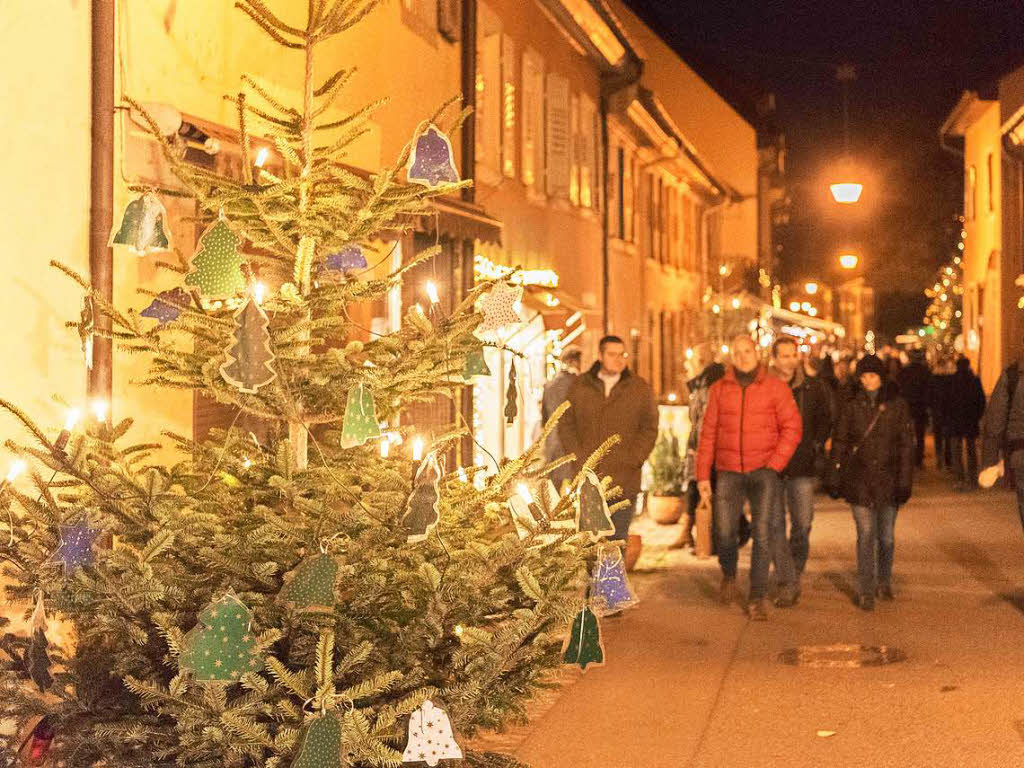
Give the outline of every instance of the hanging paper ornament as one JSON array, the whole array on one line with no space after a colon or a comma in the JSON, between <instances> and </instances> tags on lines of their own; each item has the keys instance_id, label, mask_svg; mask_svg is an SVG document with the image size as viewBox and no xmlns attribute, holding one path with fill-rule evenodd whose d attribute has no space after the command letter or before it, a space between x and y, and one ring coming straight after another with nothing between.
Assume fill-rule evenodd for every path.
<instances>
[{"instance_id":1,"label":"hanging paper ornament","mask_svg":"<svg viewBox=\"0 0 1024 768\"><path fill-rule=\"evenodd\" d=\"M563 648L563 663L570 665L574 664L579 665L585 672L588 666L602 666L604 662L604 650L597 616L588 607L584 607L576 616L572 624Z\"/></svg>"},{"instance_id":2,"label":"hanging paper ornament","mask_svg":"<svg viewBox=\"0 0 1024 768\"><path fill-rule=\"evenodd\" d=\"M178 319L186 307L191 306L192 300L191 295L181 287L160 292L147 307L139 313L143 317L156 319L161 326Z\"/></svg>"},{"instance_id":3,"label":"hanging paper ornament","mask_svg":"<svg viewBox=\"0 0 1024 768\"><path fill-rule=\"evenodd\" d=\"M343 768L346 764L342 759L342 727L339 718L332 714L324 714L311 720L303 736L297 755L290 768Z\"/></svg>"},{"instance_id":4,"label":"hanging paper ornament","mask_svg":"<svg viewBox=\"0 0 1024 768\"><path fill-rule=\"evenodd\" d=\"M245 259L239 251L240 238L232 231L223 217L218 217L203 234L200 239L197 251L192 261L193 271L186 275L185 280L186 285L196 286L204 298L220 298L233 296L245 290L246 282L241 266Z\"/></svg>"},{"instance_id":5,"label":"hanging paper ornament","mask_svg":"<svg viewBox=\"0 0 1024 768\"><path fill-rule=\"evenodd\" d=\"M304 559L285 579L285 583L279 594L279 600L300 610L331 610L336 603L335 584L339 570L338 563L332 555L324 553Z\"/></svg>"},{"instance_id":6,"label":"hanging paper ornament","mask_svg":"<svg viewBox=\"0 0 1024 768\"><path fill-rule=\"evenodd\" d=\"M614 533L614 526L612 522L610 512L600 480L594 472L588 469L585 473L578 490L578 497L576 503L576 519L577 531L588 533L594 542L602 537Z\"/></svg>"},{"instance_id":7,"label":"hanging paper ornament","mask_svg":"<svg viewBox=\"0 0 1024 768\"><path fill-rule=\"evenodd\" d=\"M496 336L511 326L517 325L522 322L519 312L519 308L522 296L522 286L515 286L504 282L500 282L495 284L481 301L480 309L484 316L483 321L476 331L478 335L485 337L490 336Z\"/></svg>"},{"instance_id":8,"label":"hanging paper ornament","mask_svg":"<svg viewBox=\"0 0 1024 768\"><path fill-rule=\"evenodd\" d=\"M166 227L167 215L166 210L157 196L148 192L129 203L124 213L119 229L112 233L109 245L127 245L130 253L140 256L144 256L150 253L170 250L170 241Z\"/></svg>"},{"instance_id":9,"label":"hanging paper ornament","mask_svg":"<svg viewBox=\"0 0 1024 768\"><path fill-rule=\"evenodd\" d=\"M455 740L451 723L447 713L428 699L410 715L408 739L402 758L402 763L424 762L429 766L435 766L442 760L463 758L463 753Z\"/></svg>"},{"instance_id":10,"label":"hanging paper ornament","mask_svg":"<svg viewBox=\"0 0 1024 768\"><path fill-rule=\"evenodd\" d=\"M425 540L439 521L439 484L441 473L436 452L431 452L419 467L416 473L413 490L407 502L401 525L408 533L407 542L416 543Z\"/></svg>"},{"instance_id":11,"label":"hanging paper ornament","mask_svg":"<svg viewBox=\"0 0 1024 768\"><path fill-rule=\"evenodd\" d=\"M346 272L361 269L366 269L368 265L366 257L362 248L357 244L348 244L338 251L327 256L324 265L326 270Z\"/></svg>"},{"instance_id":12,"label":"hanging paper ornament","mask_svg":"<svg viewBox=\"0 0 1024 768\"><path fill-rule=\"evenodd\" d=\"M374 399L370 389L361 382L349 390L344 418L341 444L343 448L349 448L363 444L372 439L378 438L381 434L379 424L376 417Z\"/></svg>"},{"instance_id":13,"label":"hanging paper ornament","mask_svg":"<svg viewBox=\"0 0 1024 768\"><path fill-rule=\"evenodd\" d=\"M430 189L435 189L445 184L456 183L460 180L459 175L454 163L454 155L450 139L441 131L432 123L416 140L407 164L407 181L420 184Z\"/></svg>"},{"instance_id":14,"label":"hanging paper ornament","mask_svg":"<svg viewBox=\"0 0 1024 768\"><path fill-rule=\"evenodd\" d=\"M197 625L183 637L178 664L180 669L192 672L196 680L203 682L237 682L244 673L258 671L262 665L255 652L256 640L250 629L251 612L235 595L228 593L219 599L208 604L199 615Z\"/></svg>"},{"instance_id":15,"label":"hanging paper ornament","mask_svg":"<svg viewBox=\"0 0 1024 768\"><path fill-rule=\"evenodd\" d=\"M61 543L52 558L61 562L66 574L82 566L91 564L96 557L92 547L103 531L90 528L85 520L73 526L60 528L60 535Z\"/></svg>"},{"instance_id":16,"label":"hanging paper ornament","mask_svg":"<svg viewBox=\"0 0 1024 768\"><path fill-rule=\"evenodd\" d=\"M636 605L639 601L629 586L621 548L616 545L603 550L599 556L590 581L590 604L597 616L606 616Z\"/></svg>"},{"instance_id":17,"label":"hanging paper ornament","mask_svg":"<svg viewBox=\"0 0 1024 768\"><path fill-rule=\"evenodd\" d=\"M235 329L233 334L234 342L227 351L227 361L220 366L220 371L223 378L242 392L253 393L275 379L277 375L272 366L275 357L270 348L269 320L262 308L250 297L234 315Z\"/></svg>"},{"instance_id":18,"label":"hanging paper ornament","mask_svg":"<svg viewBox=\"0 0 1024 768\"><path fill-rule=\"evenodd\" d=\"M514 358L509 366L508 380L506 394L506 403L504 413L507 425L513 424L518 413L517 371Z\"/></svg>"},{"instance_id":19,"label":"hanging paper ornament","mask_svg":"<svg viewBox=\"0 0 1024 768\"><path fill-rule=\"evenodd\" d=\"M30 677L41 691L46 691L52 683L53 679L50 673L51 661L48 655L48 641L45 633L48 627L45 611L42 592L37 593L37 600L31 621L32 636L25 654L24 664L28 671Z\"/></svg>"},{"instance_id":20,"label":"hanging paper ornament","mask_svg":"<svg viewBox=\"0 0 1024 768\"><path fill-rule=\"evenodd\" d=\"M483 347L467 355L463 373L463 380L469 381L476 377L483 377L490 376L491 372L486 362Z\"/></svg>"}]
</instances>

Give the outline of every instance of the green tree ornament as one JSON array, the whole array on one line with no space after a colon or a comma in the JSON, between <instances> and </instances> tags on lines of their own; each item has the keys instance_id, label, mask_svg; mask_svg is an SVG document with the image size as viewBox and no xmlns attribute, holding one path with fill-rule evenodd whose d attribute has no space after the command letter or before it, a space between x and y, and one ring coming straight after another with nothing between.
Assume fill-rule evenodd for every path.
<instances>
[{"instance_id":1,"label":"green tree ornament","mask_svg":"<svg viewBox=\"0 0 1024 768\"><path fill-rule=\"evenodd\" d=\"M563 662L568 665L578 664L585 672L588 666L602 666L604 662L604 651L597 617L589 607L584 607L575 618L565 642L563 658Z\"/></svg>"},{"instance_id":2,"label":"green tree ornament","mask_svg":"<svg viewBox=\"0 0 1024 768\"><path fill-rule=\"evenodd\" d=\"M250 628L252 613L237 597L230 593L209 604L199 615L197 625L185 635L178 661L179 669L191 672L198 682L237 682L244 673L257 671L263 666L255 651L256 639Z\"/></svg>"},{"instance_id":3,"label":"green tree ornament","mask_svg":"<svg viewBox=\"0 0 1024 768\"><path fill-rule=\"evenodd\" d=\"M339 569L337 561L332 555L324 553L305 558L286 578L286 582L279 594L279 600L300 610L331 610L336 603L335 586Z\"/></svg>"},{"instance_id":4,"label":"green tree ornament","mask_svg":"<svg viewBox=\"0 0 1024 768\"><path fill-rule=\"evenodd\" d=\"M234 315L235 329L233 334L234 342L227 351L227 361L219 367L223 379L244 393L255 393L261 387L273 381L277 375L271 364L274 360L274 355L270 348L269 320L265 311L250 297Z\"/></svg>"},{"instance_id":5,"label":"green tree ornament","mask_svg":"<svg viewBox=\"0 0 1024 768\"><path fill-rule=\"evenodd\" d=\"M518 414L518 401L517 372L514 359L510 365L509 369L506 394L506 403L504 413L508 425L513 424Z\"/></svg>"},{"instance_id":6,"label":"green tree ornament","mask_svg":"<svg viewBox=\"0 0 1024 768\"><path fill-rule=\"evenodd\" d=\"M290 768L343 768L346 764L341 757L342 737L342 728L339 718L332 714L325 714L311 720L305 732L297 755Z\"/></svg>"},{"instance_id":7,"label":"green tree ornament","mask_svg":"<svg viewBox=\"0 0 1024 768\"><path fill-rule=\"evenodd\" d=\"M247 284L241 268L244 258L239 252L240 238L232 231L223 217L219 217L204 233L200 239L199 248L192 261L193 271L186 275L185 284L197 287L204 298L218 298L229 297L244 291Z\"/></svg>"},{"instance_id":8,"label":"green tree ornament","mask_svg":"<svg viewBox=\"0 0 1024 768\"><path fill-rule=\"evenodd\" d=\"M341 444L343 448L349 448L363 444L372 439L380 437L381 431L376 417L374 397L370 389L361 382L349 390L343 424Z\"/></svg>"}]
</instances>

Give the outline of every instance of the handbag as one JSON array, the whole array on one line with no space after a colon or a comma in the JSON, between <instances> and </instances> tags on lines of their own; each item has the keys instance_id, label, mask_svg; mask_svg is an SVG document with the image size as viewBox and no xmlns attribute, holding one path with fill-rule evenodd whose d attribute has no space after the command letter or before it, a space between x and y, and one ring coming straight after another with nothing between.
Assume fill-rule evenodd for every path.
<instances>
[{"instance_id":1,"label":"handbag","mask_svg":"<svg viewBox=\"0 0 1024 768\"><path fill-rule=\"evenodd\" d=\"M882 403L864 433L851 451L845 463L837 459L833 460L830 476L835 482L830 484L830 490L835 489L840 491L845 487L847 480L846 474L849 468L850 462L859 452L868 437L873 431L882 415L886 409L886 404Z\"/></svg>"}]
</instances>

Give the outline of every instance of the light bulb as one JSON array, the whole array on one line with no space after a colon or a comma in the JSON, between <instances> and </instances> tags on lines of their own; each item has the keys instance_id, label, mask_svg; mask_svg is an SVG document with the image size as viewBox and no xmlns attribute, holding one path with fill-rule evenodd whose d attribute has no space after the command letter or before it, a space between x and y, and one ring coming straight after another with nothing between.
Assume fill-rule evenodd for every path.
<instances>
[{"instance_id":1,"label":"light bulb","mask_svg":"<svg viewBox=\"0 0 1024 768\"><path fill-rule=\"evenodd\" d=\"M66 416L64 429L69 432L73 430L77 424L80 418L80 409L76 408L72 408L67 411Z\"/></svg>"},{"instance_id":2,"label":"light bulb","mask_svg":"<svg viewBox=\"0 0 1024 768\"><path fill-rule=\"evenodd\" d=\"M716 314L719 314L721 310L720 306L718 304L714 304L712 307L712 312Z\"/></svg>"},{"instance_id":3,"label":"light bulb","mask_svg":"<svg viewBox=\"0 0 1024 768\"><path fill-rule=\"evenodd\" d=\"M455 635L461 637L463 634L464 630L461 624L454 626L454 631Z\"/></svg>"},{"instance_id":4,"label":"light bulb","mask_svg":"<svg viewBox=\"0 0 1024 768\"><path fill-rule=\"evenodd\" d=\"M527 504L533 504L533 498L531 493L528 487L525 483L517 483L517 491L520 496L525 500Z\"/></svg>"},{"instance_id":5,"label":"light bulb","mask_svg":"<svg viewBox=\"0 0 1024 768\"><path fill-rule=\"evenodd\" d=\"M457 473L459 480L464 484L468 483L468 475L464 467L459 467Z\"/></svg>"},{"instance_id":6,"label":"light bulb","mask_svg":"<svg viewBox=\"0 0 1024 768\"><path fill-rule=\"evenodd\" d=\"M741 302L739 298L733 298L731 303L734 310L735 309L739 309L741 304Z\"/></svg>"},{"instance_id":7,"label":"light bulb","mask_svg":"<svg viewBox=\"0 0 1024 768\"><path fill-rule=\"evenodd\" d=\"M694 356L694 350L691 348L687 348L685 351L685 357L687 360L691 360Z\"/></svg>"},{"instance_id":8,"label":"light bulb","mask_svg":"<svg viewBox=\"0 0 1024 768\"><path fill-rule=\"evenodd\" d=\"M253 296L257 304L261 305L264 299L266 292L266 286L262 281L257 281L253 287Z\"/></svg>"},{"instance_id":9,"label":"light bulb","mask_svg":"<svg viewBox=\"0 0 1024 768\"><path fill-rule=\"evenodd\" d=\"M380 454L381 458L388 458L390 454L390 440L386 436L381 440L380 447Z\"/></svg>"},{"instance_id":10,"label":"light bulb","mask_svg":"<svg viewBox=\"0 0 1024 768\"><path fill-rule=\"evenodd\" d=\"M26 466L25 462L19 459L12 462L12 463L6 476L7 483L13 483L16 479L24 470Z\"/></svg>"},{"instance_id":11,"label":"light bulb","mask_svg":"<svg viewBox=\"0 0 1024 768\"><path fill-rule=\"evenodd\" d=\"M269 157L270 151L268 147L261 147L257 153L255 161L255 166L259 168L263 167Z\"/></svg>"},{"instance_id":12,"label":"light bulb","mask_svg":"<svg viewBox=\"0 0 1024 768\"><path fill-rule=\"evenodd\" d=\"M92 409L95 417L98 422L105 423L109 407L108 403L104 400L95 400L92 404Z\"/></svg>"},{"instance_id":13,"label":"light bulb","mask_svg":"<svg viewBox=\"0 0 1024 768\"><path fill-rule=\"evenodd\" d=\"M440 301L437 285L431 280L427 280L425 288L426 292L429 299L432 304L438 304Z\"/></svg>"},{"instance_id":14,"label":"light bulb","mask_svg":"<svg viewBox=\"0 0 1024 768\"><path fill-rule=\"evenodd\" d=\"M668 397L668 401L672 403L674 403L677 401L677 397L676 393L669 393Z\"/></svg>"},{"instance_id":15,"label":"light bulb","mask_svg":"<svg viewBox=\"0 0 1024 768\"><path fill-rule=\"evenodd\" d=\"M418 437L413 440L412 447L412 455L413 461L421 461L423 456L424 446L424 440L420 437Z\"/></svg>"}]
</instances>

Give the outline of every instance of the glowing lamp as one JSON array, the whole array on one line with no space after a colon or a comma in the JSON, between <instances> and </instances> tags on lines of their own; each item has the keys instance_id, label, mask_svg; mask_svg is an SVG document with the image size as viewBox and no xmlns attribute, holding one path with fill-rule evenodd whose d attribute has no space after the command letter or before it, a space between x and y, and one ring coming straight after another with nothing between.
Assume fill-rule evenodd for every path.
<instances>
[{"instance_id":1,"label":"glowing lamp","mask_svg":"<svg viewBox=\"0 0 1024 768\"><path fill-rule=\"evenodd\" d=\"M428 280L425 287L426 292L429 299L432 304L438 304L440 301L437 285L432 281Z\"/></svg>"},{"instance_id":2,"label":"glowing lamp","mask_svg":"<svg viewBox=\"0 0 1024 768\"><path fill-rule=\"evenodd\" d=\"M839 260L840 266L844 269L851 270L856 268L859 262L859 258L856 254L848 253L839 256Z\"/></svg>"},{"instance_id":3,"label":"glowing lamp","mask_svg":"<svg viewBox=\"0 0 1024 768\"><path fill-rule=\"evenodd\" d=\"M412 459L416 462L422 461L424 448L424 440L420 437L418 437L413 440L412 447Z\"/></svg>"},{"instance_id":4,"label":"glowing lamp","mask_svg":"<svg viewBox=\"0 0 1024 768\"><path fill-rule=\"evenodd\" d=\"M854 204L858 202L861 196L863 189L863 185L855 182L842 182L829 185L833 197L836 202L842 204Z\"/></svg>"},{"instance_id":5,"label":"glowing lamp","mask_svg":"<svg viewBox=\"0 0 1024 768\"><path fill-rule=\"evenodd\" d=\"M817 294L819 289L819 285L815 282L811 281L806 283L804 287L807 294L812 295Z\"/></svg>"},{"instance_id":6,"label":"glowing lamp","mask_svg":"<svg viewBox=\"0 0 1024 768\"><path fill-rule=\"evenodd\" d=\"M795 301L790 303L789 307L791 311L795 312L799 312L801 308L800 302Z\"/></svg>"}]
</instances>

